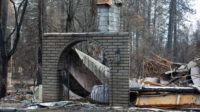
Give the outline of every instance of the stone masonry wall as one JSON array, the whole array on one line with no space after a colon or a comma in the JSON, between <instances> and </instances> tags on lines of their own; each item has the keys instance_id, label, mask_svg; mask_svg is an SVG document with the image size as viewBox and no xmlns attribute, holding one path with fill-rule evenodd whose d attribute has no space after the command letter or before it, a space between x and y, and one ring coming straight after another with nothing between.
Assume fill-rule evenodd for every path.
<instances>
[{"instance_id":1,"label":"stone masonry wall","mask_svg":"<svg viewBox=\"0 0 200 112\"><path fill-rule=\"evenodd\" d=\"M108 31L111 32L115 32L119 31L120 27L120 7L117 5L114 4L110 6L108 5L99 5L98 8L98 20L97 18L98 22L97 20L98 25L98 29L100 32L104 32Z\"/></svg>"},{"instance_id":2,"label":"stone masonry wall","mask_svg":"<svg viewBox=\"0 0 200 112\"><path fill-rule=\"evenodd\" d=\"M110 105L121 106L128 106L129 102L129 83L130 65L129 46L130 38L129 33L124 32L118 33L114 33L109 32L105 33L97 32L92 32L90 33L48 33L44 34L43 43L43 55L42 53L43 59L42 73L43 81L43 101L45 102L62 100L61 93L62 92L61 87L61 82L59 74L59 69L61 69L65 67L60 64L61 59L65 53L69 49L75 44L82 41L88 41L92 40L98 42L104 50L107 59L111 69L111 77L109 81L109 85L110 89L109 94L110 94L109 99L110 97ZM115 51L120 48L120 63L116 63L114 60L115 55Z\"/></svg>"}]
</instances>

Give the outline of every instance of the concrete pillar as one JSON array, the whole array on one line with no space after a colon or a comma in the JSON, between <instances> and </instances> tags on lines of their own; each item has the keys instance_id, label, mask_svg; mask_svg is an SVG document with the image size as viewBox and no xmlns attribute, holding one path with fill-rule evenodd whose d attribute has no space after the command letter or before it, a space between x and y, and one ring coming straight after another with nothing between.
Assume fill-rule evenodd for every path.
<instances>
[{"instance_id":1,"label":"concrete pillar","mask_svg":"<svg viewBox=\"0 0 200 112\"><path fill-rule=\"evenodd\" d=\"M121 3L122 5L121 0L98 0L97 4L98 6L98 15L97 19L98 27L98 31L103 32L118 32L120 29L120 13Z\"/></svg>"}]
</instances>

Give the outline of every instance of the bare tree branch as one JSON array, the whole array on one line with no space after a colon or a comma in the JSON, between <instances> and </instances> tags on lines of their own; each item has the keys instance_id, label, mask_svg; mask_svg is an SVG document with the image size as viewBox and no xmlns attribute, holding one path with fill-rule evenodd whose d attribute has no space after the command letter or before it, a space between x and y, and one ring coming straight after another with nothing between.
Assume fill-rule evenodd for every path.
<instances>
[{"instance_id":1,"label":"bare tree branch","mask_svg":"<svg viewBox=\"0 0 200 112\"><path fill-rule=\"evenodd\" d=\"M23 0L20 4L17 11L19 12L21 7L22 7L23 3L27 0Z\"/></svg>"},{"instance_id":2,"label":"bare tree branch","mask_svg":"<svg viewBox=\"0 0 200 112\"><path fill-rule=\"evenodd\" d=\"M8 36L9 37L7 37L5 42L7 43L11 38L14 33L15 33L16 29L16 24L14 28L12 31Z\"/></svg>"},{"instance_id":3,"label":"bare tree branch","mask_svg":"<svg viewBox=\"0 0 200 112\"><path fill-rule=\"evenodd\" d=\"M21 2L19 8L18 6L18 11L22 5L23 2L24 4L22 11L22 14L21 12L19 23L18 20L18 15L19 17L17 10L16 9L15 2L14 4L13 0L10 1L13 3L13 4L15 8L15 13L16 27L16 36L14 40L13 47L8 54L8 61L15 52L17 48L18 43L20 36L20 32L22 24L24 17L28 2L28 0L24 0Z\"/></svg>"},{"instance_id":4,"label":"bare tree branch","mask_svg":"<svg viewBox=\"0 0 200 112\"><path fill-rule=\"evenodd\" d=\"M12 0L9 1L13 4L13 6L15 14L15 26L13 30L6 39L5 43L6 41L6 43L10 40L11 36L15 33L18 22L18 12L14 1Z\"/></svg>"},{"instance_id":5,"label":"bare tree branch","mask_svg":"<svg viewBox=\"0 0 200 112\"><path fill-rule=\"evenodd\" d=\"M14 1L12 0L9 1L13 4L15 15L15 23L16 21L15 25L17 26L18 22L18 12Z\"/></svg>"},{"instance_id":6,"label":"bare tree branch","mask_svg":"<svg viewBox=\"0 0 200 112\"><path fill-rule=\"evenodd\" d=\"M11 38L11 36L15 33L18 22L18 16L20 9L21 8L23 4L26 0L23 0L20 4L17 10L16 5L14 1L12 0L9 1L13 4L13 6L15 14L15 26L11 33L10 33L8 37L7 37L5 42L7 43Z\"/></svg>"}]
</instances>

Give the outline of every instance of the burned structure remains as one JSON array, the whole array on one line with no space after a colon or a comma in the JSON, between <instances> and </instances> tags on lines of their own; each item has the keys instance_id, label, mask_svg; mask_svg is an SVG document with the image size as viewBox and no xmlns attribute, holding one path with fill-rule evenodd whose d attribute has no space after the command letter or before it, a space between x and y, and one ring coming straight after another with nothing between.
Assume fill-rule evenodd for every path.
<instances>
[{"instance_id":1,"label":"burned structure remains","mask_svg":"<svg viewBox=\"0 0 200 112\"><path fill-rule=\"evenodd\" d=\"M119 32L120 26L120 8L122 4L120 0L98 0L97 7L98 5L98 21L97 19L98 27L98 32L71 33L45 33L43 40L43 60L42 58L43 64L42 68L43 86L43 102L50 101L58 101L64 99L63 94L63 88L61 83L63 78L63 74L67 72L70 76L68 88L75 93L79 94L80 96L85 97L89 95L88 91L85 91L87 87L81 86L80 80L85 80L86 82L95 80L95 78L100 80L92 83L92 85L98 84L105 85L107 91L108 91L109 96L108 100L110 105L121 106L129 106L129 85L130 63L129 47L130 41L130 33L124 32ZM93 42L100 46L103 51L103 55L106 60L107 65L106 65L109 69L109 75L105 81L98 77L98 73L94 72L97 69L93 69L83 62L84 66L90 70L84 75L81 74L82 69L76 64L72 61L66 64L67 61L70 55L75 58L76 53L72 56L73 53L78 51L72 49L72 47L79 43L84 41ZM90 76L95 75L93 78ZM69 63L71 65L69 68ZM76 78L79 77L79 79Z\"/></svg>"}]
</instances>

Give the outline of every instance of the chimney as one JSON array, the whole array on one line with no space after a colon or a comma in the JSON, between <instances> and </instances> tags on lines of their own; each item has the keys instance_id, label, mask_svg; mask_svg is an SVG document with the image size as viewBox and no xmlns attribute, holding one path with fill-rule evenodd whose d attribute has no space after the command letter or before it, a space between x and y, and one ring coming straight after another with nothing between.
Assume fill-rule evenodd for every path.
<instances>
[{"instance_id":1,"label":"chimney","mask_svg":"<svg viewBox=\"0 0 200 112\"><path fill-rule=\"evenodd\" d=\"M120 9L122 4L121 0L99 0L97 1L98 13L97 21L98 25L98 31L103 32L118 32L120 29Z\"/></svg>"}]
</instances>

